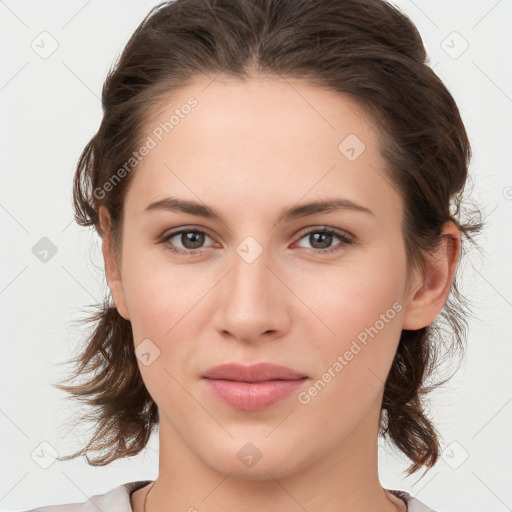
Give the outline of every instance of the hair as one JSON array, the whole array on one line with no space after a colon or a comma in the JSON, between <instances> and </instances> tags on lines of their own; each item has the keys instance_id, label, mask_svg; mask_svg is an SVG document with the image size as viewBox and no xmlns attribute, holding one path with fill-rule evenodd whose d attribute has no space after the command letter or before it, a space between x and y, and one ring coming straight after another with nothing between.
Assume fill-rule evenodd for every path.
<instances>
[{"instance_id":1,"label":"hair","mask_svg":"<svg viewBox=\"0 0 512 512\"><path fill-rule=\"evenodd\" d=\"M350 96L378 126L379 149L385 160L389 181L399 192L405 206L402 227L408 267L427 271L426 255L433 253L442 241L442 224L451 220L469 242L483 226L477 206L463 223L461 217L471 152L468 137L455 101L439 77L429 67L426 51L416 27L402 11L383 0L177 0L156 5L139 25L105 80L102 92L103 117L99 129L81 152L73 182L74 217L81 226L93 226L103 239L98 209L103 205L108 210L114 253L120 255L123 199L136 169L129 173L113 187L104 186L131 157L142 140L144 124L173 91L192 83L195 78L223 76L243 80L265 76L297 79ZM143 451L159 418L158 408L145 387L135 355L131 323L120 316L108 292L96 312L84 320L93 324L86 344L72 361L77 365L70 379L83 377L82 384L56 386L90 407L95 432L84 448L59 460L67 460L83 454L90 465L100 466ZM470 307L457 286L458 265L446 303L434 323L417 330L402 330L395 358L385 383L379 432L410 459L409 476L422 467L431 468L440 456L440 436L426 412L426 395L449 379L426 385L439 366L441 349L463 356Z\"/></svg>"}]
</instances>

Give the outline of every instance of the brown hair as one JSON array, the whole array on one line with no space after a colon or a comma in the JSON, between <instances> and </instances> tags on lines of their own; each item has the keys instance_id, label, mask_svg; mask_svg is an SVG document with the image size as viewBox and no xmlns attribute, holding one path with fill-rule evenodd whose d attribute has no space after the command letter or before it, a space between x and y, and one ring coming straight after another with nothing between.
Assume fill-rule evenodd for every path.
<instances>
[{"instance_id":1,"label":"brown hair","mask_svg":"<svg viewBox=\"0 0 512 512\"><path fill-rule=\"evenodd\" d=\"M406 246L408 266L426 269L424 256L439 247L442 224L452 220L468 241L482 228L483 222L461 222L461 210L470 157L470 144L455 101L440 79L427 64L426 51L416 27L401 11L382 0L179 0L155 6L132 35L113 70L108 75L102 91L103 118L98 131L86 145L79 160L74 181L75 220L82 226L93 226L102 237L98 209L103 204L109 212L115 253L120 254L123 198L135 171L131 172L113 187L103 186L130 158L142 139L141 130L150 112L176 88L188 85L196 76L216 77L219 73L242 80L264 75L304 79L311 84L348 94L358 102L379 126L380 150L387 163L390 181L399 191L404 202L403 234ZM78 365L72 377L85 376L85 382L72 386L56 386L93 408L88 417L95 422L95 432L86 447L60 461L84 455L90 465L104 465L122 457L135 455L144 448L159 417L158 409L144 385L135 356L131 323L121 317L109 296L87 320L94 325L87 344L73 360ZM455 276L447 303L434 323L416 331L402 331L396 356L386 381L381 414L380 433L389 438L412 462L408 475L425 466L430 469L439 458L440 443L436 429L425 413L425 395L449 379L427 386L426 381L438 367L440 348L462 355L466 335L468 306L458 288Z\"/></svg>"}]
</instances>

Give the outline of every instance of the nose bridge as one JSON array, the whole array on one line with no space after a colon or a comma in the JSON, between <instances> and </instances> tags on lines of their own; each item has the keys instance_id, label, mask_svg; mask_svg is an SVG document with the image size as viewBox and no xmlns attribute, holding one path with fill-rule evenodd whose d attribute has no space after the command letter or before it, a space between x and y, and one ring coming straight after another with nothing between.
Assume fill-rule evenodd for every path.
<instances>
[{"instance_id":1,"label":"nose bridge","mask_svg":"<svg viewBox=\"0 0 512 512\"><path fill-rule=\"evenodd\" d=\"M252 339L267 331L281 330L283 326L281 321L286 317L283 301L283 294L276 288L282 285L269 268L273 266L271 252L267 250L252 237L246 237L235 249L232 259L231 270L226 277L222 289L222 296L218 306L217 312L220 323L216 326L222 331L227 331L238 338Z\"/></svg>"},{"instance_id":2,"label":"nose bridge","mask_svg":"<svg viewBox=\"0 0 512 512\"><path fill-rule=\"evenodd\" d=\"M230 296L238 299L238 304L245 307L252 305L255 308L261 308L264 304L268 304L272 290L272 285L271 281L274 277L268 267L271 265L271 253L252 237L247 237L236 247L233 259L233 269L231 273L230 286Z\"/></svg>"}]
</instances>

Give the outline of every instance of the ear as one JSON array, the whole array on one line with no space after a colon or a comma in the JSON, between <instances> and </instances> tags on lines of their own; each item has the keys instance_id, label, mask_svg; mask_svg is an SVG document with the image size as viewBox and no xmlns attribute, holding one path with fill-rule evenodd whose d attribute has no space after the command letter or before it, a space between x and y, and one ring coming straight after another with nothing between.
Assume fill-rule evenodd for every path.
<instances>
[{"instance_id":1,"label":"ear","mask_svg":"<svg viewBox=\"0 0 512 512\"><path fill-rule=\"evenodd\" d=\"M102 249L105 265L106 276L111 293L119 313L124 319L129 320L129 315L125 299L124 291L122 286L121 269L114 252L112 241L111 230L110 217L106 207L101 206L99 210L99 216L102 235Z\"/></svg>"},{"instance_id":2,"label":"ear","mask_svg":"<svg viewBox=\"0 0 512 512\"><path fill-rule=\"evenodd\" d=\"M427 265L426 272L422 276L419 271L414 271L414 276L411 280L411 285L407 292L402 328L406 330L416 330L431 324L436 318L442 309L448 297L459 259L460 251L460 231L454 223L449 221L444 224L442 230L442 239L438 249L434 254L425 254Z\"/></svg>"}]
</instances>

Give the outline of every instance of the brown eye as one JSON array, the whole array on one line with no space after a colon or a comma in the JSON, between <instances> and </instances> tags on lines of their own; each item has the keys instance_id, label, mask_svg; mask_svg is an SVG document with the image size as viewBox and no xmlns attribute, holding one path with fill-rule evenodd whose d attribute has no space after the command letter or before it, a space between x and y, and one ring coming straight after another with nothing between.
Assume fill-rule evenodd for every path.
<instances>
[{"instance_id":1,"label":"brown eye","mask_svg":"<svg viewBox=\"0 0 512 512\"><path fill-rule=\"evenodd\" d=\"M204 242L205 234L201 232L193 231L186 232L182 232L180 240L186 249L196 249L201 247Z\"/></svg>"},{"instance_id":2,"label":"brown eye","mask_svg":"<svg viewBox=\"0 0 512 512\"><path fill-rule=\"evenodd\" d=\"M320 233L311 233L307 236L309 236L309 241L314 248L322 249L329 248L331 244L333 239L333 235L329 233L322 232Z\"/></svg>"},{"instance_id":3,"label":"brown eye","mask_svg":"<svg viewBox=\"0 0 512 512\"><path fill-rule=\"evenodd\" d=\"M179 254L195 253L202 248L206 237L210 238L207 234L199 230L187 229L189 230L181 230L170 233L162 239L162 243L167 244L164 246L172 252ZM177 239L173 242L171 242L172 239Z\"/></svg>"},{"instance_id":4,"label":"brown eye","mask_svg":"<svg viewBox=\"0 0 512 512\"><path fill-rule=\"evenodd\" d=\"M322 254L323 253L335 252L352 243L354 241L347 234L341 231L325 227L318 229L314 229L307 232L301 237L301 240L306 239L312 248L313 252ZM333 240L335 239L342 240L332 248Z\"/></svg>"}]
</instances>

